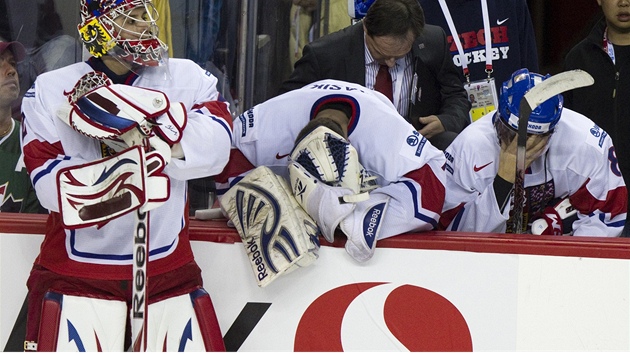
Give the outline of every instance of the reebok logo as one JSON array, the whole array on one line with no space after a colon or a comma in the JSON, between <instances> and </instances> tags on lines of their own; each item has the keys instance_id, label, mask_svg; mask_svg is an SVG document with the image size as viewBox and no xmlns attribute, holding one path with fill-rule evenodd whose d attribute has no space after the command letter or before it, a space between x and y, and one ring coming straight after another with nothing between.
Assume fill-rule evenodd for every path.
<instances>
[{"instance_id":1,"label":"reebok logo","mask_svg":"<svg viewBox=\"0 0 630 354\"><path fill-rule=\"evenodd\" d=\"M478 172L492 163L492 161L484 165L480 166L474 165L473 170L474 168L474 172Z\"/></svg>"},{"instance_id":2,"label":"reebok logo","mask_svg":"<svg viewBox=\"0 0 630 354\"><path fill-rule=\"evenodd\" d=\"M499 26L506 22L509 18L505 18L507 19L501 20L497 19L497 25L499 25Z\"/></svg>"}]
</instances>

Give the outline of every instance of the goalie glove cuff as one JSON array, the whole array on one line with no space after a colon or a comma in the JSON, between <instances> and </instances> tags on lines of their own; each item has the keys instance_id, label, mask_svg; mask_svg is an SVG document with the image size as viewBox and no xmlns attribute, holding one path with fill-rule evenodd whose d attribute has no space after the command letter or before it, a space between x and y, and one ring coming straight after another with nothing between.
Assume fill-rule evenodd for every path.
<instances>
[{"instance_id":1,"label":"goalie glove cuff","mask_svg":"<svg viewBox=\"0 0 630 354\"><path fill-rule=\"evenodd\" d=\"M387 195L376 193L371 195L369 200L357 204L354 212L341 221L340 227L348 239L345 246L347 253L359 262L364 262L368 260L373 256L382 223L383 217L387 209L390 197Z\"/></svg>"},{"instance_id":2,"label":"goalie glove cuff","mask_svg":"<svg viewBox=\"0 0 630 354\"><path fill-rule=\"evenodd\" d=\"M353 211L355 207L354 203L346 201L346 199L350 200L354 192L348 188L338 187L332 187L311 176L302 166L294 162L289 164L289 172L291 184L294 196L303 209L315 220L327 242L333 242L335 230L341 221Z\"/></svg>"},{"instance_id":3,"label":"goalie glove cuff","mask_svg":"<svg viewBox=\"0 0 630 354\"><path fill-rule=\"evenodd\" d=\"M176 102L171 105L169 110L155 119L155 125L153 125L153 131L171 147L181 140L183 131L187 123L187 113L184 104L180 102Z\"/></svg>"}]
</instances>

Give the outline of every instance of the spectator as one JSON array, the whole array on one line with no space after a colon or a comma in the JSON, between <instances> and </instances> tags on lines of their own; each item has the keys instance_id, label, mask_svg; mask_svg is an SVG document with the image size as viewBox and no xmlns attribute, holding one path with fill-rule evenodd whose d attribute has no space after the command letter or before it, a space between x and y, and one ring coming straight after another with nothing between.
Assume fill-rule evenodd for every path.
<instances>
[{"instance_id":1,"label":"spectator","mask_svg":"<svg viewBox=\"0 0 630 354\"><path fill-rule=\"evenodd\" d=\"M348 12L348 0L293 0L293 4L291 8L291 33L289 45L291 65L293 66L298 59L302 56L302 50L305 45L315 39L327 34L335 32L351 25L352 21Z\"/></svg>"},{"instance_id":2,"label":"spectator","mask_svg":"<svg viewBox=\"0 0 630 354\"><path fill-rule=\"evenodd\" d=\"M184 349L196 351L225 349L209 296L202 288L201 271L194 259L189 240L186 186L187 180L218 173L227 162L231 141L231 115L216 88L217 79L189 59L167 59L165 45L157 38L156 13L151 0L101 1L81 0L79 32L87 50L93 55L87 61L74 64L40 75L23 99L23 149L25 162L42 204L51 211L44 240L28 280L28 313L25 350L56 351L86 350L121 351L129 349L133 341L146 334L146 350L178 350L178 341L165 339L165 332L182 333L187 321L193 332ZM126 330L130 314L144 313L149 318L164 318L164 333L154 324L139 330L133 321L133 336ZM79 338L57 342L59 333L70 333L75 329ZM108 122L130 122L113 128ZM146 265L146 271L133 269L133 265ZM183 321L174 320L173 312L184 316ZM142 248L138 243L147 238L151 240ZM141 119L128 121L139 111Z\"/></svg>"},{"instance_id":3,"label":"spectator","mask_svg":"<svg viewBox=\"0 0 630 354\"><path fill-rule=\"evenodd\" d=\"M296 64L290 78L283 83L280 92L286 92L319 80L328 78L357 83L371 89L376 87L389 91L390 99L400 114L437 148L444 149L469 122L470 103L449 53L444 31L437 26L425 25L423 10L415 0L376 0L369 9L363 21L332 34L323 37L305 46L302 57ZM382 87L377 77L379 70L384 79Z\"/></svg>"},{"instance_id":4,"label":"spectator","mask_svg":"<svg viewBox=\"0 0 630 354\"><path fill-rule=\"evenodd\" d=\"M425 12L427 23L439 26L445 30L448 36L449 50L453 57L454 64L460 68L459 72L462 82L471 84L465 86L470 95L474 95L481 106L471 109L471 120L473 121L497 107L498 97L502 83L508 80L513 72L522 68L526 68L533 72L538 72L537 46L527 0L419 0ZM489 50L493 53L489 57L485 53ZM487 83L490 77L493 85Z\"/></svg>"},{"instance_id":5,"label":"spectator","mask_svg":"<svg viewBox=\"0 0 630 354\"><path fill-rule=\"evenodd\" d=\"M581 69L589 73L595 80L594 85L578 89L565 93L565 107L572 109L589 117L599 126L609 134L616 147L617 157L621 173L627 185L630 180L630 142L627 137L630 132L630 101L628 97L630 93L630 77L627 72L630 68L630 22L623 18L630 16L630 2L613 0L597 0L602 10L603 16L592 29L590 34L569 51L566 57L565 66L566 70ZM630 232L630 227L625 227L624 236L628 236Z\"/></svg>"},{"instance_id":6,"label":"spectator","mask_svg":"<svg viewBox=\"0 0 630 354\"><path fill-rule=\"evenodd\" d=\"M45 213L38 200L23 162L20 144L20 121L12 118L12 103L19 98L20 88L17 67L17 63L26 57L25 48L18 42L2 42L0 44L0 152L2 164L0 171L0 212L7 212Z\"/></svg>"},{"instance_id":7,"label":"spectator","mask_svg":"<svg viewBox=\"0 0 630 354\"><path fill-rule=\"evenodd\" d=\"M581 236L619 236L625 223L627 207L627 189L619 172L612 142L605 132L586 117L562 106L563 100L562 95L557 95L541 104L529 117L524 183L526 194L522 225L526 225L541 217L548 227L534 232L546 234L571 234ZM516 167L516 144L520 101L526 92L547 77L522 69L515 72L510 80L503 83L498 110L486 115L464 130L445 152L447 177L445 206L440 225L452 231L485 232L513 232L513 189ZM566 210L556 208L558 201L565 198L576 211L574 222L562 223Z\"/></svg>"}]
</instances>

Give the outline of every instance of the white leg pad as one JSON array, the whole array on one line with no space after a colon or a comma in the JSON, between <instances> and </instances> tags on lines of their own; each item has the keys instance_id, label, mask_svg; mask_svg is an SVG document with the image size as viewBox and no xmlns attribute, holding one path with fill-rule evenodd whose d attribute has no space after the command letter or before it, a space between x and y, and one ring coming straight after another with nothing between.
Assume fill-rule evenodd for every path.
<instances>
[{"instance_id":1,"label":"white leg pad","mask_svg":"<svg viewBox=\"0 0 630 354\"><path fill-rule=\"evenodd\" d=\"M154 352L192 352L206 352L204 340L191 298L190 294L185 294L171 298L149 305L148 314L148 326L147 351Z\"/></svg>"},{"instance_id":2,"label":"white leg pad","mask_svg":"<svg viewBox=\"0 0 630 354\"><path fill-rule=\"evenodd\" d=\"M90 352L109 351L124 351L125 328L127 312L127 307L124 301L107 300L51 293L45 297L39 332L39 350L52 350L68 352L86 351ZM52 343L54 335L54 328L58 328L56 343ZM48 311L57 303L61 313L54 310Z\"/></svg>"}]
</instances>

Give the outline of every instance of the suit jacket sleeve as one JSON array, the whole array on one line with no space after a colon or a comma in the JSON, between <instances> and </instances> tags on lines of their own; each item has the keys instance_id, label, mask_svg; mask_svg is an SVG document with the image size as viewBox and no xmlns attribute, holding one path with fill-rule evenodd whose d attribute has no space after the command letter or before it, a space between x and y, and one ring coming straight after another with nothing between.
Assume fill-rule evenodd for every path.
<instances>
[{"instance_id":1,"label":"suit jacket sleeve","mask_svg":"<svg viewBox=\"0 0 630 354\"><path fill-rule=\"evenodd\" d=\"M446 130L458 133L466 127L470 121L469 114L471 106L457 69L453 62L449 50L445 32L439 26L426 25L423 34L416 42L413 49L414 57L414 72L418 75L419 97L414 104L412 103L408 119L416 126L418 117L437 115Z\"/></svg>"}]
</instances>

